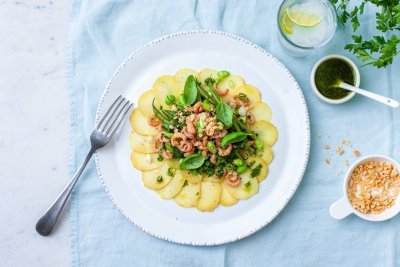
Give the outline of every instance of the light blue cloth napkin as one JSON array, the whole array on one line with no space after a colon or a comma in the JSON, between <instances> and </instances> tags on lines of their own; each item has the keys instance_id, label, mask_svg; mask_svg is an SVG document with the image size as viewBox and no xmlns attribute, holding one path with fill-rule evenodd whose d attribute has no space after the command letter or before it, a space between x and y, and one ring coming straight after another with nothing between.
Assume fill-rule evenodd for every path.
<instances>
[{"instance_id":1,"label":"light blue cloth napkin","mask_svg":"<svg viewBox=\"0 0 400 267\"><path fill-rule=\"evenodd\" d=\"M196 247L173 244L146 234L126 220L114 206L106 194L97 175L94 161L90 163L72 196L71 211L71 249L73 266L336 266L400 266L400 216L386 222L376 223L364 221L354 216L338 221L331 218L328 211L330 204L342 196L342 179L346 166L345 161L354 162L353 149L359 149L362 154L379 153L392 156L400 160L400 111L391 109L359 96L347 103L339 106L329 105L321 102L312 93L309 84L309 74L315 61L323 55L334 53L350 55L343 50L343 45L350 40L350 28L339 28L329 47L309 58L290 58L281 48L277 39L276 15L280 1L196 0L159 1L153 0L118 1L100 0L93 1L73 0L68 42L68 62L71 111L71 175L82 160L89 147L88 137L93 127L97 104L109 78L118 65L133 51L150 40L173 32L192 29L208 29L225 31L236 34L257 43L282 61L294 75L304 92L309 108L312 132L311 156L305 176L295 195L283 212L268 226L251 236L235 243L212 247ZM361 67L362 85L371 90L400 100L400 67L397 59L396 64L387 69L378 70L372 67ZM362 22L364 34L372 33L374 16L373 12L368 11L370 15ZM340 157L332 149L343 140L351 140L353 148L344 146L346 152ZM331 145L331 150L322 149L325 144ZM331 162L328 166L324 160L331 157Z\"/></svg>"}]
</instances>

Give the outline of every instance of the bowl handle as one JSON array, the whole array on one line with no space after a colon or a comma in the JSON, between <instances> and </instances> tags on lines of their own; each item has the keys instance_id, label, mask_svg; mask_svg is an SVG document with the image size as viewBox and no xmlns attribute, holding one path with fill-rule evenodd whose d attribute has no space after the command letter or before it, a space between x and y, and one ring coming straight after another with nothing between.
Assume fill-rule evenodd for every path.
<instances>
[{"instance_id":1,"label":"bowl handle","mask_svg":"<svg viewBox=\"0 0 400 267\"><path fill-rule=\"evenodd\" d=\"M330 215L335 219L340 220L346 217L352 213L353 213L353 209L346 198L347 197L342 197L342 198L333 203L330 207Z\"/></svg>"}]
</instances>

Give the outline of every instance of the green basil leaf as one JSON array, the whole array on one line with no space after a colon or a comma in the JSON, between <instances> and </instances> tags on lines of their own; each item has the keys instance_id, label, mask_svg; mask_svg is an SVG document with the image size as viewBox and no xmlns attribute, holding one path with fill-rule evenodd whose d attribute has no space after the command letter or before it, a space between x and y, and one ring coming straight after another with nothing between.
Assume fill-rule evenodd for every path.
<instances>
[{"instance_id":1,"label":"green basil leaf","mask_svg":"<svg viewBox=\"0 0 400 267\"><path fill-rule=\"evenodd\" d=\"M185 83L183 95L185 103L185 104L190 106L190 105L194 104L197 99L198 95L198 91L197 84L196 80L193 75L189 75Z\"/></svg>"},{"instance_id":2,"label":"green basil leaf","mask_svg":"<svg viewBox=\"0 0 400 267\"><path fill-rule=\"evenodd\" d=\"M200 153L195 153L197 154L193 154L185 158L179 160L179 168L182 170L187 170L196 169L200 167L204 164L205 160L205 156L204 155Z\"/></svg>"},{"instance_id":3,"label":"green basil leaf","mask_svg":"<svg viewBox=\"0 0 400 267\"><path fill-rule=\"evenodd\" d=\"M224 102L225 101L221 101L217 104L216 108L216 112L218 120L222 122L228 128L232 126L233 116L233 112L229 105Z\"/></svg>"},{"instance_id":4,"label":"green basil leaf","mask_svg":"<svg viewBox=\"0 0 400 267\"><path fill-rule=\"evenodd\" d=\"M246 138L248 134L243 132L232 132L224 137L221 142L222 147L224 147L229 144L238 142L242 141Z\"/></svg>"}]
</instances>

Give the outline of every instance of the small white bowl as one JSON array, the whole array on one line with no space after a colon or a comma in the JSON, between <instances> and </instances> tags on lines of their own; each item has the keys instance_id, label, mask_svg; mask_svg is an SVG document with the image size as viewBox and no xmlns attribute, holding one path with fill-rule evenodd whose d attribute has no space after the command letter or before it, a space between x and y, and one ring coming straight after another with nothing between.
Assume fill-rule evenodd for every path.
<instances>
[{"instance_id":1,"label":"small white bowl","mask_svg":"<svg viewBox=\"0 0 400 267\"><path fill-rule=\"evenodd\" d=\"M315 74L318 67L321 63L329 59L335 58L344 60L345 61L351 66L354 71L355 79L355 87L359 87L360 85L360 73L358 68L354 62L350 59L344 56L340 55L333 54L324 57L317 61L314 66L311 72L310 79L311 88L312 88L314 93L322 100L325 102L332 104L340 104L346 102L352 98L355 94L356 93L352 92L350 94L343 98L339 99L331 99L324 96L319 92L315 83Z\"/></svg>"},{"instance_id":2,"label":"small white bowl","mask_svg":"<svg viewBox=\"0 0 400 267\"><path fill-rule=\"evenodd\" d=\"M346 217L352 213L361 218L365 220L372 221L384 221L390 219L395 216L400 212L400 193L397 197L394 205L391 207L378 214L364 214L355 209L351 204L348 198L347 190L348 188L348 182L354 169L359 165L368 161L375 161L388 162L392 163L394 167L400 170L400 164L392 158L386 156L380 155L370 155L362 158L353 164L347 173L343 183L343 192L344 196L340 199L333 203L330 207L330 215L335 219L340 220Z\"/></svg>"}]
</instances>

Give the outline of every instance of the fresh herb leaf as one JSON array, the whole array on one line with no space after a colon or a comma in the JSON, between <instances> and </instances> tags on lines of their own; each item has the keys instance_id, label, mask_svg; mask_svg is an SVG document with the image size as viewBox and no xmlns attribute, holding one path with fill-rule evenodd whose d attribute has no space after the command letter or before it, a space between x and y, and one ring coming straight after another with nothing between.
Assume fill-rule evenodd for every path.
<instances>
[{"instance_id":1,"label":"fresh herb leaf","mask_svg":"<svg viewBox=\"0 0 400 267\"><path fill-rule=\"evenodd\" d=\"M223 123L226 127L230 128L232 126L233 116L233 112L229 105L223 101L221 101L217 104L216 109L216 114L219 121Z\"/></svg>"},{"instance_id":2,"label":"fresh herb leaf","mask_svg":"<svg viewBox=\"0 0 400 267\"><path fill-rule=\"evenodd\" d=\"M185 104L190 106L193 104L194 104L198 97L198 91L197 82L193 75L189 75L187 79L185 84L184 89L183 95Z\"/></svg>"},{"instance_id":3,"label":"fresh herb leaf","mask_svg":"<svg viewBox=\"0 0 400 267\"><path fill-rule=\"evenodd\" d=\"M182 170L189 170L196 169L200 167L204 164L205 160L205 156L204 155L200 153L195 153L197 154L193 154L185 158L180 159L179 164L179 168Z\"/></svg>"},{"instance_id":4,"label":"fresh herb leaf","mask_svg":"<svg viewBox=\"0 0 400 267\"><path fill-rule=\"evenodd\" d=\"M234 143L235 143L245 140L248 135L247 133L241 132L232 132L224 137L221 142L222 147L224 147L229 144Z\"/></svg>"}]
</instances>

